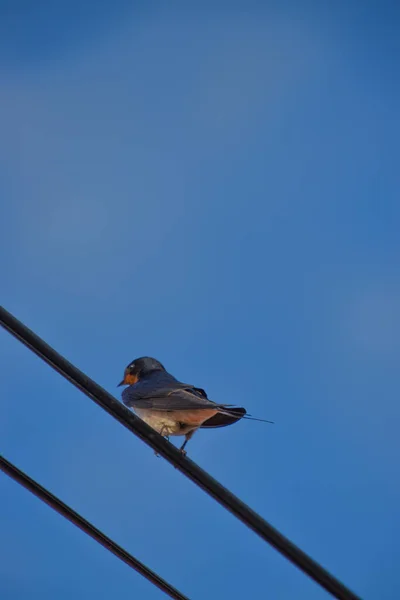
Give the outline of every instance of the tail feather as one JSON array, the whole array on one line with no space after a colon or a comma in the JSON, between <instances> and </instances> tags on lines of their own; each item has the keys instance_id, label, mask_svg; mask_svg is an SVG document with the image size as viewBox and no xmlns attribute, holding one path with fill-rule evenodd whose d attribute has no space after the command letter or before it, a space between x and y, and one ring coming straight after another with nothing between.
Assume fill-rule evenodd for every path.
<instances>
[{"instance_id":1,"label":"tail feather","mask_svg":"<svg viewBox=\"0 0 400 600\"><path fill-rule=\"evenodd\" d=\"M206 421L202 424L201 428L212 428L223 427L234 423L238 421L246 414L246 410L243 408L234 408L227 412L219 412L215 415Z\"/></svg>"},{"instance_id":2,"label":"tail feather","mask_svg":"<svg viewBox=\"0 0 400 600\"><path fill-rule=\"evenodd\" d=\"M241 419L245 419L262 422L273 424L273 422L268 420L257 418L247 414L246 410L242 407L233 408L229 408L225 405L221 407L218 413L203 423L202 428L223 427L234 423Z\"/></svg>"},{"instance_id":3,"label":"tail feather","mask_svg":"<svg viewBox=\"0 0 400 600\"><path fill-rule=\"evenodd\" d=\"M252 415L247 414L242 416L243 419L255 421L271 424L274 424L274 422L269 420L253 417Z\"/></svg>"}]
</instances>

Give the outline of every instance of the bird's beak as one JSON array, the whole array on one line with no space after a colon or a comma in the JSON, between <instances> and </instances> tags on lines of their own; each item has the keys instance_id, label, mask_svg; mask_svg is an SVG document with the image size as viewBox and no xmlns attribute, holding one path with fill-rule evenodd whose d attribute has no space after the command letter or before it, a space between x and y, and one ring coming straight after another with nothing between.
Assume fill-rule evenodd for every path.
<instances>
[{"instance_id":1,"label":"bird's beak","mask_svg":"<svg viewBox=\"0 0 400 600\"><path fill-rule=\"evenodd\" d=\"M128 373L129 374L125 374L124 379L119 383L117 387L119 387L123 385L134 385L138 380L139 379L137 375L133 375Z\"/></svg>"},{"instance_id":2,"label":"bird's beak","mask_svg":"<svg viewBox=\"0 0 400 600\"><path fill-rule=\"evenodd\" d=\"M122 380L118 385L117 387L119 387L125 385L129 385L129 384L128 380L129 376L126 370L125 370L124 374L124 378Z\"/></svg>"}]
</instances>

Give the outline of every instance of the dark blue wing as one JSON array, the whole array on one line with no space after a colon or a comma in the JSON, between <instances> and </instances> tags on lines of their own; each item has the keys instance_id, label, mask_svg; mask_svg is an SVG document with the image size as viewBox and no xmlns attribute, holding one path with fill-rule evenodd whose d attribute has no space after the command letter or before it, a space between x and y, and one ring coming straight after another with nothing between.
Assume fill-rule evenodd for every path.
<instances>
[{"instance_id":1,"label":"dark blue wing","mask_svg":"<svg viewBox=\"0 0 400 600\"><path fill-rule=\"evenodd\" d=\"M206 393L200 388L195 388L194 386L180 382L167 372L157 372L151 377L143 380L139 380L135 385L127 387L122 393L122 399L124 404L128 406L140 408L149 408L155 410L188 410L196 408L201 409L209 409L216 406L214 403L207 399Z\"/></svg>"},{"instance_id":2,"label":"dark blue wing","mask_svg":"<svg viewBox=\"0 0 400 600\"><path fill-rule=\"evenodd\" d=\"M217 408L220 406L199 395L190 388L173 388L169 387L150 390L145 392L133 389L137 386L131 386L122 391L122 399L125 405L140 408L147 408L155 410L181 410L204 409Z\"/></svg>"},{"instance_id":3,"label":"dark blue wing","mask_svg":"<svg viewBox=\"0 0 400 600\"><path fill-rule=\"evenodd\" d=\"M130 386L123 390L122 395L123 404L135 408L147 408L155 410L185 410L219 408L222 409L232 405L227 405L217 404L207 398L206 392L202 389L178 381L172 376L165 372L161 372L154 377L138 382L134 385Z\"/></svg>"}]
</instances>

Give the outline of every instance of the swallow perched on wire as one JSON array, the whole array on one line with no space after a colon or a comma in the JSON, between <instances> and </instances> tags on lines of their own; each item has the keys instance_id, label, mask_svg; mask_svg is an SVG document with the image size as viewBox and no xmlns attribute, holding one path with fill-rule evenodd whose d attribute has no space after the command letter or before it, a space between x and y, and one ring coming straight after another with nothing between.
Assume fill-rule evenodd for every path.
<instances>
[{"instance_id":1,"label":"swallow perched on wire","mask_svg":"<svg viewBox=\"0 0 400 600\"><path fill-rule=\"evenodd\" d=\"M169 373L159 361L150 357L142 357L136 359L126 367L123 380L117 385L128 385L122 392L122 400L125 405L133 409L138 416L159 433L165 437L174 436L185 436L185 440L180 449L182 453L186 454L185 447L187 443L199 428L213 428L222 427L235 423L243 418L262 421L264 419L256 419L247 414L245 408L226 404L218 404L208 399L206 392L202 389L189 384L182 383Z\"/></svg>"}]
</instances>

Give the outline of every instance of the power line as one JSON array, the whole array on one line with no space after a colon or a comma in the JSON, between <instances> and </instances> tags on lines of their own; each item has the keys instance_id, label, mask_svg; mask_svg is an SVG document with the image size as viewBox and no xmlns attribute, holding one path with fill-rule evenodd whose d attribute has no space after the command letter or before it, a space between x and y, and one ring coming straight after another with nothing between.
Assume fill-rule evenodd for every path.
<instances>
[{"instance_id":1,"label":"power line","mask_svg":"<svg viewBox=\"0 0 400 600\"><path fill-rule=\"evenodd\" d=\"M116 419L216 500L245 524L326 590L339 600L361 600L353 592L272 526L258 514L187 457L183 457L179 450L165 439L105 390L64 358L27 327L2 307L0 307L0 324L9 332Z\"/></svg>"},{"instance_id":2,"label":"power line","mask_svg":"<svg viewBox=\"0 0 400 600\"><path fill-rule=\"evenodd\" d=\"M0 455L0 469L56 511L71 522L128 565L135 570L168 595L176 600L190 600L164 580L103 533L71 508L3 457Z\"/></svg>"}]
</instances>

